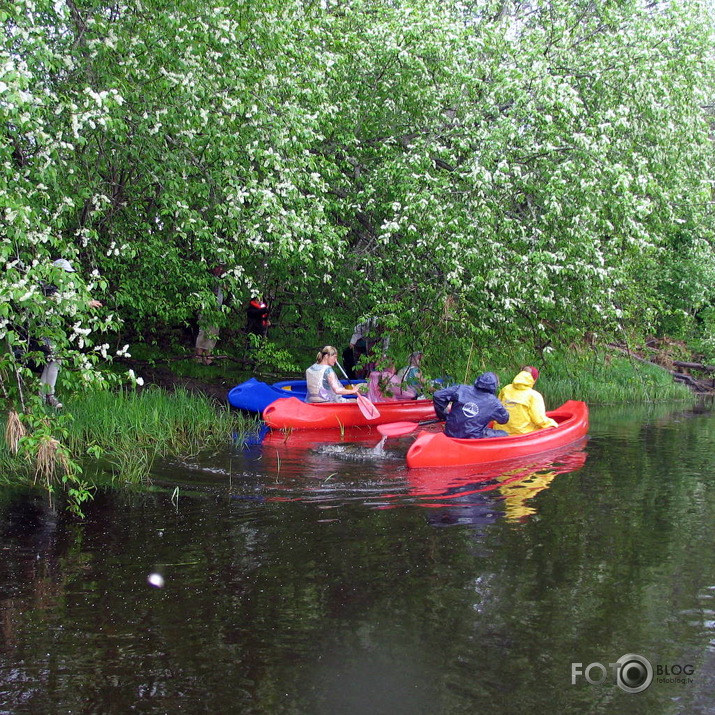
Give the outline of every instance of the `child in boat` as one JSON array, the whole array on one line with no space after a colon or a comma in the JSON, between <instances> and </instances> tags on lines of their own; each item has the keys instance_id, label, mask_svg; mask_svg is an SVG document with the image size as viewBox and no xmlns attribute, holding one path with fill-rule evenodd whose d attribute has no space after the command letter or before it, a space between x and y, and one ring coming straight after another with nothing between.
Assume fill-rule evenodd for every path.
<instances>
[{"instance_id":1,"label":"child in boat","mask_svg":"<svg viewBox=\"0 0 715 715\"><path fill-rule=\"evenodd\" d=\"M416 390L402 380L399 374L395 372L394 362L388 360L382 362L379 368L371 371L368 378L368 385L367 398L373 402L391 402L403 400L411 400L416 399L417 395Z\"/></svg>"},{"instance_id":2,"label":"child in boat","mask_svg":"<svg viewBox=\"0 0 715 715\"><path fill-rule=\"evenodd\" d=\"M477 438L507 436L504 430L492 429L487 426L491 421L507 422L509 414L495 395L500 381L494 372L485 372L476 379L474 386L466 385L454 385L435 392L433 398L435 411L438 418L446 420L444 434L449 437L462 438ZM452 408L447 411L449 404Z\"/></svg>"},{"instance_id":3,"label":"child in boat","mask_svg":"<svg viewBox=\"0 0 715 715\"><path fill-rule=\"evenodd\" d=\"M527 366L522 369L513 380L511 384L505 386L499 393L499 398L509 413L509 421L498 420L500 426L509 434L525 434L540 429L559 426L556 422L546 415L544 400L541 394L532 388L540 373L535 367Z\"/></svg>"},{"instance_id":4,"label":"child in boat","mask_svg":"<svg viewBox=\"0 0 715 715\"><path fill-rule=\"evenodd\" d=\"M355 395L358 390L358 384L343 388L333 368L337 361L337 348L327 345L318 352L315 363L306 370L307 396L307 402L312 403L335 402L345 402L343 395Z\"/></svg>"},{"instance_id":5,"label":"child in boat","mask_svg":"<svg viewBox=\"0 0 715 715\"><path fill-rule=\"evenodd\" d=\"M415 351L410 354L407 366L400 369L397 374L401 391L403 395L408 395L410 396L402 399L416 399L422 395L425 389L424 382L421 371L421 362L423 354L421 351Z\"/></svg>"},{"instance_id":6,"label":"child in boat","mask_svg":"<svg viewBox=\"0 0 715 715\"><path fill-rule=\"evenodd\" d=\"M392 389L396 386L396 373L393 361L384 362L370 372L367 381L368 387L367 394L368 399L372 402L383 402L396 400Z\"/></svg>"}]
</instances>

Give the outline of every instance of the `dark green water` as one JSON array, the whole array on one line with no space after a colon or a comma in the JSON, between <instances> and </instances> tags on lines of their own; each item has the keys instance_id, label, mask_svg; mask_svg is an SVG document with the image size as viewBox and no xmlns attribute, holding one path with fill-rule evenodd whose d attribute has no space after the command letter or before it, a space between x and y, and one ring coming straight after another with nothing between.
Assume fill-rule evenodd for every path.
<instances>
[{"instance_id":1,"label":"dark green water","mask_svg":"<svg viewBox=\"0 0 715 715\"><path fill-rule=\"evenodd\" d=\"M81 522L51 508L43 497L0 490L0 713L193 713L388 714L663 713L710 713L715 711L715 413L670 405L645 408L594 408L588 444L527 469L416 475L403 466L410 437L379 445L375 435L356 443L291 446L277 442L202 456L191 464L162 464L155 470L153 493L100 493ZM628 653L647 659L654 671L651 686L636 694L619 687L609 665ZM573 664L603 663L608 673L602 683L588 683ZM593 681L603 676L595 665L588 672Z\"/></svg>"}]
</instances>

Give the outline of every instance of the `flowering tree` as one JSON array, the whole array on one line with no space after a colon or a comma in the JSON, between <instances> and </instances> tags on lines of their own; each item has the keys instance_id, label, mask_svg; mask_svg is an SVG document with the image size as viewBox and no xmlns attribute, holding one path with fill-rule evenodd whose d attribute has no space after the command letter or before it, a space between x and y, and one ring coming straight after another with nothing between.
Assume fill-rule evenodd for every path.
<instances>
[{"instance_id":1,"label":"flowering tree","mask_svg":"<svg viewBox=\"0 0 715 715\"><path fill-rule=\"evenodd\" d=\"M620 331L660 331L675 314L686 323L699 308L712 304L713 267L711 198L712 142L704 106L712 102L712 22L706 7L698 3L638 4L555 2L517 3L512 15L502 2L497 13L472 11L468 22L438 20L442 32L402 23L400 49L389 48L386 42L364 43L345 60L360 66L346 74L346 82L365 76L363 92L356 92L354 127L373 126L373 135L352 144L352 161L361 174L346 192L372 220L367 231L358 224L353 248L369 267L373 301L391 295L403 320L406 314L436 340L447 332L473 336L478 342L512 344L525 337L533 346L582 338L586 330L605 339ZM362 119L367 94L383 109L400 96L390 123L383 116L374 126ZM384 72L392 52L400 72ZM398 119L409 108L409 118Z\"/></svg>"}]
</instances>

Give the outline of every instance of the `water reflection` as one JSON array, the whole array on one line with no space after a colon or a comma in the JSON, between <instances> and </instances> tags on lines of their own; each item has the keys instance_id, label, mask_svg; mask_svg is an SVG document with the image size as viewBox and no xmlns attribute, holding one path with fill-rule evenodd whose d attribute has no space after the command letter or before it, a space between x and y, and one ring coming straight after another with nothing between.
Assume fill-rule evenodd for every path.
<instances>
[{"instance_id":1,"label":"water reflection","mask_svg":"<svg viewBox=\"0 0 715 715\"><path fill-rule=\"evenodd\" d=\"M451 523L462 524L467 523L478 524L502 516L509 522L523 522L530 516L536 513L536 509L530 502L540 492L548 488L557 475L576 471L585 465L587 455L584 441L536 461L515 463L495 463L481 468L417 469L407 471L411 494L420 496L423 506L446 508L447 514L452 517ZM449 518L442 514L440 523L450 522Z\"/></svg>"},{"instance_id":2,"label":"water reflection","mask_svg":"<svg viewBox=\"0 0 715 715\"><path fill-rule=\"evenodd\" d=\"M272 500L334 503L357 500L370 507L385 509L416 505L435 510L428 518L435 526L462 525L482 526L503 517L512 522L522 522L537 511L531 501L540 492L549 487L556 476L581 469L587 459L586 440L529 461L503 462L480 466L421 469L407 469L404 460L406 451L415 435L402 439L386 439L370 428L353 428L344 432L324 430L269 431L262 439L262 468L275 479L266 482L266 498Z\"/></svg>"}]
</instances>

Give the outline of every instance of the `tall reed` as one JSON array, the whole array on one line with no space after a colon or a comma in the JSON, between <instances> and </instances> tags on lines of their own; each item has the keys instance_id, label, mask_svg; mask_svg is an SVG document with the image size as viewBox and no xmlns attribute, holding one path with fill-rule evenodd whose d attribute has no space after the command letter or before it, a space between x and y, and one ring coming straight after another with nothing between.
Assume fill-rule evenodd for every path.
<instances>
[{"instance_id":1,"label":"tall reed","mask_svg":"<svg viewBox=\"0 0 715 715\"><path fill-rule=\"evenodd\" d=\"M208 398L180 390L170 392L157 388L149 388L141 391L127 390L116 392L105 391L76 395L67 400L65 408L74 418L68 429L67 443L72 452L100 455L111 465L115 475L124 481L137 481L147 477L155 458L168 455L188 456L244 436L248 432L256 429L256 421L217 404Z\"/></svg>"}]
</instances>

